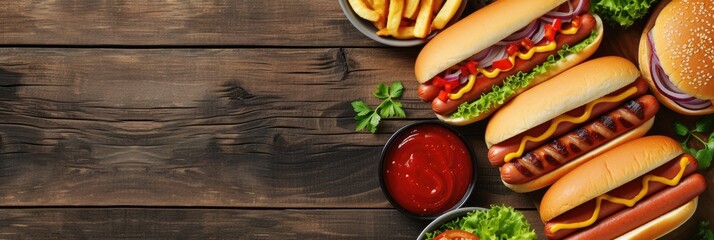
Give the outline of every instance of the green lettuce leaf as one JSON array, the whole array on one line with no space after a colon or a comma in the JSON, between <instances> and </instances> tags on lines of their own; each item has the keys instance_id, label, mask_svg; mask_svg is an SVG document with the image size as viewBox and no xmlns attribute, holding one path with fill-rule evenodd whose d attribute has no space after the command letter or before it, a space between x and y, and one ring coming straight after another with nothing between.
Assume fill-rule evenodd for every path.
<instances>
[{"instance_id":1,"label":"green lettuce leaf","mask_svg":"<svg viewBox=\"0 0 714 240\"><path fill-rule=\"evenodd\" d=\"M533 230L523 214L510 207L506 206L492 205L490 209L486 210L478 210L469 212L466 216L458 218L444 224L439 228L426 234L427 240L431 240L443 232L449 230L458 229L470 232L476 235L481 239L486 240L508 239L517 240L523 240L536 239L535 231Z\"/></svg>"},{"instance_id":2,"label":"green lettuce leaf","mask_svg":"<svg viewBox=\"0 0 714 240\"><path fill-rule=\"evenodd\" d=\"M656 0L593 0L591 4L592 11L601 16L603 20L613 26L619 25L625 28L630 26L637 20L645 16L650 8Z\"/></svg>"},{"instance_id":3,"label":"green lettuce leaf","mask_svg":"<svg viewBox=\"0 0 714 240\"><path fill-rule=\"evenodd\" d=\"M491 92L485 93L478 99L472 102L461 103L456 111L449 117L453 118L471 118L487 112L492 108L501 106L508 97L512 95L518 90L527 87L538 74L542 74L562 60L567 56L581 51L589 45L593 43L598 36L594 29L588 38L571 47L566 44L557 52L557 55L552 55L548 57L547 61L537 66L531 71L527 73L519 72L506 78L504 82L503 86L494 85Z\"/></svg>"}]
</instances>

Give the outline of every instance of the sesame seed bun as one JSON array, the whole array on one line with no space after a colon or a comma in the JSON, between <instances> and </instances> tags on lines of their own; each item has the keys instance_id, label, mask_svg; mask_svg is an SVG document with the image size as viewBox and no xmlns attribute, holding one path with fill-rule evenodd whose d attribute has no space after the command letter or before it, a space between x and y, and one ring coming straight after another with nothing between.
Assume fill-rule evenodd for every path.
<instances>
[{"instance_id":1,"label":"sesame seed bun","mask_svg":"<svg viewBox=\"0 0 714 240\"><path fill-rule=\"evenodd\" d=\"M655 9L642 34L639 46L639 64L644 78L648 80L650 88L657 98L667 107L679 113L687 115L700 115L714 113L714 105L704 109L696 110L684 108L660 92L653 81L650 65L652 50L649 43L648 36L651 31L655 51L660 60L663 70L668 76L670 81L682 92L700 99L714 100L714 3L709 0L663 0Z\"/></svg>"}]
</instances>

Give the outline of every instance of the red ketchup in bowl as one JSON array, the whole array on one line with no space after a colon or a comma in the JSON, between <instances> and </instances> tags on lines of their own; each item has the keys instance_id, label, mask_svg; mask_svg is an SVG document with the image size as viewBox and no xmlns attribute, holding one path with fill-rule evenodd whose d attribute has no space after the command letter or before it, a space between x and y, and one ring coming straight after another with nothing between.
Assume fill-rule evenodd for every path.
<instances>
[{"instance_id":1,"label":"red ketchup in bowl","mask_svg":"<svg viewBox=\"0 0 714 240\"><path fill-rule=\"evenodd\" d=\"M391 139L383 158L383 176L384 186L394 202L406 211L419 216L431 216L445 212L461 202L473 181L473 169L470 149L463 141L461 137L451 130L441 125L433 123L426 123L409 126Z\"/></svg>"}]
</instances>

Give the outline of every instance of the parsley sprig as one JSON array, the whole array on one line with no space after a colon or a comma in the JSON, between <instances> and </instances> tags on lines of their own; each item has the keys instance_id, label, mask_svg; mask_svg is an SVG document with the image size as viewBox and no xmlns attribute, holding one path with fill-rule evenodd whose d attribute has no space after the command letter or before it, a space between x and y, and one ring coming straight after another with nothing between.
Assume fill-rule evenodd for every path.
<instances>
[{"instance_id":1,"label":"parsley sprig","mask_svg":"<svg viewBox=\"0 0 714 240\"><path fill-rule=\"evenodd\" d=\"M677 135L685 137L685 140L681 144L687 153L692 154L698 161L700 170L703 170L709 167L714 157L714 132L711 132L714 124L714 115L708 115L701 118L696 122L694 129L690 129L685 125L678 121L674 121L674 129ZM704 146L702 149L690 148L688 143L692 138L699 142ZM705 137L708 132L709 134L706 140L701 137L703 134Z\"/></svg>"},{"instance_id":2,"label":"parsley sprig","mask_svg":"<svg viewBox=\"0 0 714 240\"><path fill-rule=\"evenodd\" d=\"M401 117L406 117L405 113L402 108L402 104L394 99L400 98L403 92L403 86L401 82L394 82L390 87L382 83L378 84L373 96L384 101L373 110L363 101L359 100L351 102L353 109L358 115L354 118L357 122L355 130L358 131L365 129L369 130L371 133L375 133L377 126L382 118Z\"/></svg>"},{"instance_id":3,"label":"parsley sprig","mask_svg":"<svg viewBox=\"0 0 714 240\"><path fill-rule=\"evenodd\" d=\"M710 240L714 240L714 233L709 227L709 222L705 220L704 220L700 222L699 231L697 236L700 237L697 239Z\"/></svg>"}]
</instances>

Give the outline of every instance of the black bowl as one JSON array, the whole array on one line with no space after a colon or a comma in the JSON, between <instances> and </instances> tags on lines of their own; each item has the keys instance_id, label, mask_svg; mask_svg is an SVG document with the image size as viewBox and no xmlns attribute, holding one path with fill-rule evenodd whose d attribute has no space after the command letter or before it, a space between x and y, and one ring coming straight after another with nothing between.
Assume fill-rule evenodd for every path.
<instances>
[{"instance_id":1,"label":"black bowl","mask_svg":"<svg viewBox=\"0 0 714 240\"><path fill-rule=\"evenodd\" d=\"M389 139L382 150L379 169L379 178L381 190L390 203L399 211L403 214L411 218L419 220L432 220L444 213L461 207L468 199L470 197L476 183L477 164L474 150L463 135L462 135L452 127L436 120L426 120L422 121L418 121L404 126L395 132ZM391 145L397 141L403 133L417 126L428 124L435 125L454 133L463 143L466 147L468 151L472 166L472 178L462 198L455 204L446 210L432 215L421 215L408 211L397 203L390 194L386 187L384 174L385 170L385 162Z\"/></svg>"}]
</instances>

